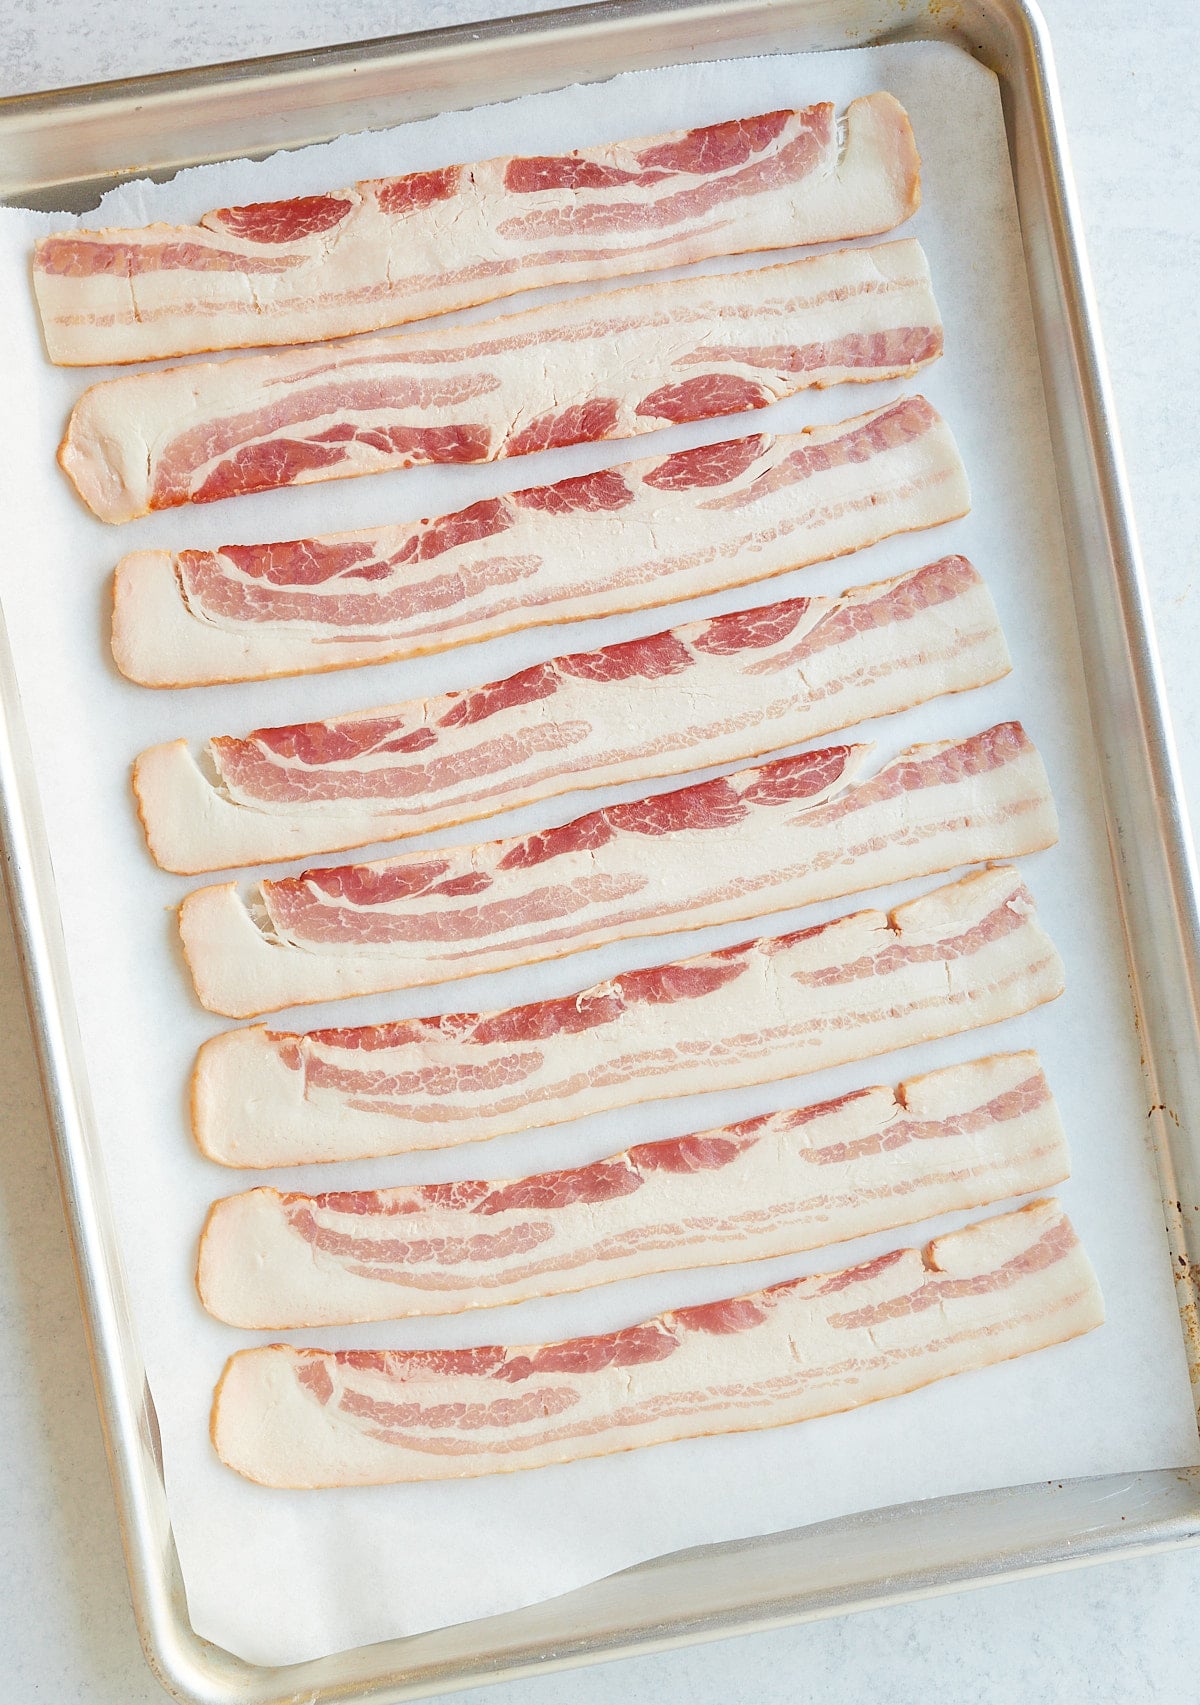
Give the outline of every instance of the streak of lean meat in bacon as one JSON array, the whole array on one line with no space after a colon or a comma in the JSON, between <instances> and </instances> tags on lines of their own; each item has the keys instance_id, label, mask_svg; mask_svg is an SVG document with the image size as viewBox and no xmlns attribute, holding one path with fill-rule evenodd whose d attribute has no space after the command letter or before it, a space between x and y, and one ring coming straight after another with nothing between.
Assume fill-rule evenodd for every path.
<instances>
[{"instance_id":1,"label":"streak of lean meat in bacon","mask_svg":"<svg viewBox=\"0 0 1200 1705\"><path fill-rule=\"evenodd\" d=\"M521 1178L306 1195L259 1188L215 1202L202 1235L196 1279L203 1303L217 1318L247 1329L282 1329L458 1312L576 1290L645 1273L791 1254L1050 1188L1068 1176L1069 1164L1060 1118L1035 1053L987 1057L888 1086L865 1088L820 1105L791 1109L673 1140L647 1143L578 1168Z\"/></svg>"},{"instance_id":2,"label":"streak of lean meat in bacon","mask_svg":"<svg viewBox=\"0 0 1200 1705\"><path fill-rule=\"evenodd\" d=\"M546 623L601 617L747 583L854 551L894 534L941 524L967 513L967 479L949 429L923 397L912 396L850 420L785 436L762 434L628 464L474 503L458 513L401 525L294 541L201 550L135 552L120 560L114 581L113 654L122 673L143 685L167 687L305 673L409 657Z\"/></svg>"},{"instance_id":3,"label":"streak of lean meat in bacon","mask_svg":"<svg viewBox=\"0 0 1200 1705\"><path fill-rule=\"evenodd\" d=\"M632 971L572 995L495 1012L455 1013L297 1035L255 1026L219 1034L200 1049L193 1078L192 1123L199 1146L210 1158L233 1167L266 1167L385 1155L475 1141L652 1099L744 1086L811 1072L999 1021L1055 999L1063 987L1061 963L1017 871L997 865L935 890L887 912L869 909L783 936L758 938L682 961Z\"/></svg>"},{"instance_id":4,"label":"streak of lean meat in bacon","mask_svg":"<svg viewBox=\"0 0 1200 1705\"><path fill-rule=\"evenodd\" d=\"M870 747L836 745L631 803L617 804L540 833L258 882L244 900L235 883L200 889L183 901L179 918L184 950L200 1000L210 1010L241 1019L299 1004L439 982L507 968L629 937L736 921L959 866L1019 856L1051 845L1057 837L1056 812L1040 756L1018 723L1004 723L969 738L910 748L867 779L857 773Z\"/></svg>"},{"instance_id":5,"label":"streak of lean meat in bacon","mask_svg":"<svg viewBox=\"0 0 1200 1705\"><path fill-rule=\"evenodd\" d=\"M478 463L578 443L636 436L672 424L759 409L805 388L910 376L941 355L942 329L924 254L916 241L908 240L746 271L663 281L547 304L483 324L430 326L402 335L130 374L92 386L74 406L59 453L59 462L93 512L112 523L182 504L429 463Z\"/></svg>"},{"instance_id":6,"label":"streak of lean meat in bacon","mask_svg":"<svg viewBox=\"0 0 1200 1705\"><path fill-rule=\"evenodd\" d=\"M977 571L962 557L949 557L892 581L851 589L839 597L791 599L533 666L501 682L324 721L210 739L202 768L183 739L150 748L136 761L134 784L150 849L162 867L186 874L345 849L447 827L578 788L634 781L751 757L1001 677L1011 666L989 593Z\"/></svg>"},{"instance_id":7,"label":"streak of lean meat in bacon","mask_svg":"<svg viewBox=\"0 0 1200 1705\"><path fill-rule=\"evenodd\" d=\"M791 1279L758 1292L675 1310L614 1332L552 1344L423 1350L329 1351L277 1344L240 1351L228 1361L214 1399L211 1436L222 1461L255 1482L296 1488L457 1478L555 1464L685 1438L790 1424L849 1409L1070 1340L1103 1324L1103 1303L1092 1266L1059 1202L1050 1198L838 1272Z\"/></svg>"},{"instance_id":8,"label":"streak of lean meat in bacon","mask_svg":"<svg viewBox=\"0 0 1200 1705\"><path fill-rule=\"evenodd\" d=\"M737 119L699 129L540 157L508 157L367 181L345 190L212 211L195 226L61 231L35 246L34 284L50 359L66 365L123 363L228 348L307 342L393 326L540 286L632 274L717 256L870 235L891 229L920 205L919 161L907 116L893 96L878 92L848 105L842 138L831 103Z\"/></svg>"}]
</instances>

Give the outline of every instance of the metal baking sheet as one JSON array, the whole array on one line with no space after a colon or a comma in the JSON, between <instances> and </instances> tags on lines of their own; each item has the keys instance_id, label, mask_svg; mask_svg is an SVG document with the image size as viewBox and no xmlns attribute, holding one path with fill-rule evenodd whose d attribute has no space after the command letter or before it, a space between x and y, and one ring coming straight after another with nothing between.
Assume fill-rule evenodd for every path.
<instances>
[{"instance_id":1,"label":"metal baking sheet","mask_svg":"<svg viewBox=\"0 0 1200 1705\"><path fill-rule=\"evenodd\" d=\"M183 165L301 142L575 81L583 64L591 77L682 60L921 38L952 40L989 64L1002 81L1084 648L1147 1068L1150 1121L1158 1147L1186 1332L1195 1351L1195 1300L1187 1218L1196 1189L1194 1126L1197 1089L1195 871L1181 811L1138 569L1073 222L1047 50L1038 23L1016 4L863 6L798 0L776 5L603 6L349 49L7 103L0 111L12 200L83 210L123 171L170 172ZM0 756L11 877L137 1609L150 1659L173 1692L191 1699L409 1698L535 1667L672 1643L1185 1539L1198 1530L1196 1476L1163 1474L1019 1489L905 1507L655 1562L537 1608L272 1672L243 1664L196 1639L188 1624L166 1516L151 1407L129 1323L94 1144L48 861L8 658L0 657L8 742Z\"/></svg>"}]
</instances>

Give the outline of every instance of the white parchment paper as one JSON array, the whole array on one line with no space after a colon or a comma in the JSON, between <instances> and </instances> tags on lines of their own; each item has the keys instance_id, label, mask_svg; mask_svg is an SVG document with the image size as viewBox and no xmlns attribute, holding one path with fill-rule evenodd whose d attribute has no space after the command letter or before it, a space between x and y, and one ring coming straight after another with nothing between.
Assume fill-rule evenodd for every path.
<instances>
[{"instance_id":1,"label":"white parchment paper","mask_svg":"<svg viewBox=\"0 0 1200 1705\"><path fill-rule=\"evenodd\" d=\"M261 495L108 528L83 512L53 461L70 403L93 375L54 370L43 357L27 279L32 236L69 220L0 209L0 296L8 319L0 372L0 588L41 785L91 1081L140 1338L161 1426L168 1499L195 1629L253 1662L283 1663L529 1604L672 1549L773 1531L901 1500L1061 1477L1190 1464L1200 1459L1146 1124L1146 1105L1104 835L997 86L980 65L950 47L926 44L669 69L469 112L254 163L209 167L114 192L87 224L193 219L212 206L320 190L352 180L507 152L552 150L888 87L908 106L924 161L925 206L908 228L925 243L947 329L945 357L919 383L953 425L974 486L970 518L761 586L623 618L535 632L425 660L298 681L155 694L122 681L107 653L108 574L123 550L268 539L439 513L501 490L731 435L751 422L704 422L629 445L579 447L493 468L440 468ZM206 1317L191 1284L196 1238L210 1199L251 1182L204 1162L188 1139L184 1092L195 1047L221 1026L194 1002L176 945L172 909L190 884L153 868L136 825L127 778L132 757L151 742L308 718L489 680L563 649L584 649L702 615L899 573L952 549L971 554L993 588L1017 667L1009 680L869 728L883 759L914 740L965 734L1020 715L1045 754L1062 818L1061 845L1027 862L1027 876L1068 969L1068 994L1053 1007L993 1030L789 1083L652 1105L434 1156L268 1175L282 1187L349 1188L580 1164L633 1142L676 1134L1004 1048L1039 1047L1071 1136L1075 1173L1062 1193L1098 1269L1110 1316L1103 1330L1072 1344L845 1416L769 1432L688 1442L554 1469L452 1484L287 1494L251 1486L218 1463L206 1432L212 1389L226 1356L252 1339ZM961 1222L957 1217L807 1257L653 1278L464 1318L291 1335L300 1343L396 1346L536 1341L616 1328L655 1312L846 1263ZM298 1014L299 1027L508 1003L575 990L602 976L758 934L758 924L604 948L538 968ZM898 395L899 386L852 386L793 398L752 421L770 430L841 418ZM586 807L578 795L458 833L465 841L561 821ZM867 897L893 904L931 881ZM587 806L645 791L629 787L587 797ZM850 909L857 901L808 909L807 920ZM786 913L760 930L795 927Z\"/></svg>"}]
</instances>

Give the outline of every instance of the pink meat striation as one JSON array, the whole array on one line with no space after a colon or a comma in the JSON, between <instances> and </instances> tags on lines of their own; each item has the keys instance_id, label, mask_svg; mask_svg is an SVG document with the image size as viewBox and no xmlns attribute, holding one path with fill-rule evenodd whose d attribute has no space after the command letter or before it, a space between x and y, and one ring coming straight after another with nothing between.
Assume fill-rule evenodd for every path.
<instances>
[{"instance_id":1,"label":"pink meat striation","mask_svg":"<svg viewBox=\"0 0 1200 1705\"><path fill-rule=\"evenodd\" d=\"M658 137L531 157L510 157L376 178L342 190L214 210L193 226L55 233L36 244L34 283L52 358L70 364L153 359L210 349L319 340L405 323L537 286L608 278L725 254L868 235L892 228L919 203L919 164L907 118L892 97L880 93L850 104L843 147L830 104L747 117ZM275 274L275 288L256 293L252 283L261 274Z\"/></svg>"},{"instance_id":2,"label":"pink meat striation","mask_svg":"<svg viewBox=\"0 0 1200 1705\"><path fill-rule=\"evenodd\" d=\"M482 499L455 513L360 532L178 552L135 552L117 565L112 650L122 672L147 685L167 685L315 670L408 656L555 620L576 620L693 596L860 548L898 531L936 524L964 512L969 501L964 472L945 424L922 397L908 397L854 420L781 438L757 434Z\"/></svg>"},{"instance_id":3,"label":"pink meat striation","mask_svg":"<svg viewBox=\"0 0 1200 1705\"><path fill-rule=\"evenodd\" d=\"M587 653L572 654L534 666L508 679L406 707L324 722L253 731L244 737L221 736L210 743L222 780L242 798L274 803L341 799L410 799L462 784L482 793L527 758L529 734L544 731L535 751L547 743L545 706L571 680L584 681L599 692L619 690L631 679L660 680L696 672L703 660L725 659L737 673L761 660L775 672L782 666L778 650L803 624L812 600L799 597ZM834 609L806 628L786 657L787 667L800 668L805 657L834 648L869 630L899 629L928 610L950 603L977 582L976 570L962 557L949 557L895 583L884 583L876 597ZM443 731L479 728L479 740L466 755L460 747L442 757ZM536 724L512 713L539 706Z\"/></svg>"},{"instance_id":4,"label":"pink meat striation","mask_svg":"<svg viewBox=\"0 0 1200 1705\"><path fill-rule=\"evenodd\" d=\"M644 433L663 425L757 410L808 387L910 376L941 355L943 331L920 245L910 241L822 255L750 272L668 280L547 304L482 325L431 326L422 333L147 372L95 385L75 404L59 459L86 502L106 520L322 479L352 477L425 463L486 461Z\"/></svg>"},{"instance_id":5,"label":"pink meat striation","mask_svg":"<svg viewBox=\"0 0 1200 1705\"><path fill-rule=\"evenodd\" d=\"M1062 987L1062 964L1038 923L1031 896L1013 869L995 864L885 914L869 910L627 973L573 994L491 1012L460 1012L294 1034L255 1028L218 1037L199 1054L193 1100L196 1134L205 1152L227 1164L264 1165L383 1153L476 1140L658 1097L737 1087L830 1066L995 1022L1056 998Z\"/></svg>"},{"instance_id":6,"label":"pink meat striation","mask_svg":"<svg viewBox=\"0 0 1200 1705\"><path fill-rule=\"evenodd\" d=\"M336 1485L445 1478L540 1466L699 1435L776 1426L834 1413L1066 1341L1101 1325L1104 1309L1093 1271L1059 1203L1043 1198L1013 1213L973 1223L922 1248L899 1249L840 1272L783 1281L757 1292L680 1308L616 1331L554 1344L482 1346L466 1350L330 1351L278 1345L243 1351L228 1363L216 1396L212 1433L222 1459L252 1479L283 1486Z\"/></svg>"}]
</instances>

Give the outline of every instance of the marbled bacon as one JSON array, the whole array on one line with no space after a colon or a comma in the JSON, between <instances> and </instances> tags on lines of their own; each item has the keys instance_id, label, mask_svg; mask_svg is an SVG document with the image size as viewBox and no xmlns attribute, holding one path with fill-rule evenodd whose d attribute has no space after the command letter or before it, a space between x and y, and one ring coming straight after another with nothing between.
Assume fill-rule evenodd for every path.
<instances>
[{"instance_id":1,"label":"marbled bacon","mask_svg":"<svg viewBox=\"0 0 1200 1705\"><path fill-rule=\"evenodd\" d=\"M498 970L629 937L736 921L962 865L1022 855L1051 845L1058 835L1055 810L1040 756L1018 723L1005 723L966 739L910 748L867 779L857 774L870 747L837 745L593 813L541 833L260 881L244 899L235 883L205 888L187 897L179 912L184 951L202 1004L229 1017L248 1017L294 1005L431 983Z\"/></svg>"},{"instance_id":2,"label":"marbled bacon","mask_svg":"<svg viewBox=\"0 0 1200 1705\"><path fill-rule=\"evenodd\" d=\"M402 525L296 540L199 550L134 552L121 559L115 576L112 645L118 668L141 685L169 687L312 672L410 657L540 624L595 618L698 596L858 550L887 536L940 524L965 514L970 504L966 475L948 427L923 397L913 396L844 422L783 436L756 434L481 500L456 513Z\"/></svg>"},{"instance_id":3,"label":"marbled bacon","mask_svg":"<svg viewBox=\"0 0 1200 1705\"><path fill-rule=\"evenodd\" d=\"M1053 1187L1070 1171L1060 1118L1035 1053L990 1056L907 1080L894 1089L876 1085L819 1105L790 1109L682 1138L646 1143L581 1167L527 1177L304 1195L261 1187L216 1202L210 1212L200 1244L197 1279L202 1302L213 1315L238 1327L281 1329L450 1313L560 1293L647 1273L790 1254Z\"/></svg>"},{"instance_id":4,"label":"marbled bacon","mask_svg":"<svg viewBox=\"0 0 1200 1705\"><path fill-rule=\"evenodd\" d=\"M162 866L185 874L343 849L443 828L571 790L674 774L756 755L998 678L1011 667L990 596L977 571L962 557L950 557L894 580L852 589L837 598L797 598L539 664L500 682L321 722L266 729L209 740L202 768L183 739L151 748L137 760L134 783L151 852Z\"/></svg>"},{"instance_id":5,"label":"marbled bacon","mask_svg":"<svg viewBox=\"0 0 1200 1705\"><path fill-rule=\"evenodd\" d=\"M906 112L892 96L878 92L848 105L841 134L831 103L731 120L698 129L537 157L507 157L361 182L348 189L208 212L197 225L66 231L39 240L35 248L34 284L50 359L65 365L122 363L220 349L312 341L389 327L541 286L637 273L716 256L875 234L892 228L920 205L919 162Z\"/></svg>"},{"instance_id":6,"label":"marbled bacon","mask_svg":"<svg viewBox=\"0 0 1200 1705\"><path fill-rule=\"evenodd\" d=\"M909 376L941 355L942 328L923 251L910 240L746 271L665 281L547 304L482 324L429 327L403 335L145 372L95 384L76 403L58 454L62 467L94 514L114 523L181 504L428 463L485 462L575 443L630 437L671 424L758 409L805 388Z\"/></svg>"},{"instance_id":7,"label":"marbled bacon","mask_svg":"<svg viewBox=\"0 0 1200 1705\"><path fill-rule=\"evenodd\" d=\"M491 1013L455 1013L297 1035L256 1026L219 1035L201 1047L192 1081L193 1129L208 1157L232 1167L267 1167L392 1154L479 1140L653 1099L738 1087L802 1074L1000 1021L1056 998L1063 988L1061 960L1036 918L1032 900L1017 871L1000 865L964 878L886 912L869 909L787 935L750 940L686 960L633 971L575 994Z\"/></svg>"},{"instance_id":8,"label":"marbled bacon","mask_svg":"<svg viewBox=\"0 0 1200 1705\"><path fill-rule=\"evenodd\" d=\"M241 1351L228 1361L213 1403L212 1438L221 1459L244 1476L268 1485L298 1488L454 1478L549 1465L690 1437L783 1425L836 1413L1069 1340L1103 1324L1103 1303L1092 1267L1059 1203L1049 1198L938 1238L923 1248L899 1249L844 1271L793 1279L747 1295L671 1311L615 1332L553 1344L404 1351L325 1351L278 1344Z\"/></svg>"}]
</instances>

